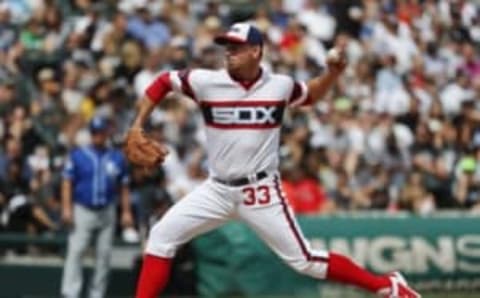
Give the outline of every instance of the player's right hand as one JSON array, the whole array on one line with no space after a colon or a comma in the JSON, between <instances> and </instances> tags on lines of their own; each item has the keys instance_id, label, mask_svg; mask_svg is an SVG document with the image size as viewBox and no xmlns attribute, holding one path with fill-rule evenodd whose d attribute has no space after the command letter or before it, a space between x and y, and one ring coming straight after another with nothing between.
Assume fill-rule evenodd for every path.
<instances>
[{"instance_id":1,"label":"player's right hand","mask_svg":"<svg viewBox=\"0 0 480 298\"><path fill-rule=\"evenodd\" d=\"M329 71L336 74L341 74L345 69L348 63L346 55L346 50L344 46L337 46L335 47L330 49L327 53L326 62L328 66Z\"/></svg>"},{"instance_id":2,"label":"player's right hand","mask_svg":"<svg viewBox=\"0 0 480 298\"><path fill-rule=\"evenodd\" d=\"M161 164L169 153L167 147L160 143L145 135L142 129L132 128L128 133L125 140L124 147L124 152L128 160L135 165L142 167L149 168L153 168Z\"/></svg>"},{"instance_id":3,"label":"player's right hand","mask_svg":"<svg viewBox=\"0 0 480 298\"><path fill-rule=\"evenodd\" d=\"M68 227L72 227L73 225L73 218L72 209L70 208L63 208L62 211L61 218L64 225Z\"/></svg>"}]
</instances>

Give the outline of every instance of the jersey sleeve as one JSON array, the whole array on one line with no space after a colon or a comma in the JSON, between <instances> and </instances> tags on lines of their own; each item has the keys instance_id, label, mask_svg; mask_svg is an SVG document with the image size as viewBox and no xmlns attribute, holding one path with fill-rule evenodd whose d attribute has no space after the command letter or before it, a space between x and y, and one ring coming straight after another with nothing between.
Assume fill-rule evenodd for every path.
<instances>
[{"instance_id":1,"label":"jersey sleeve","mask_svg":"<svg viewBox=\"0 0 480 298\"><path fill-rule=\"evenodd\" d=\"M170 78L170 74L169 72L165 72L161 74L146 88L145 94L149 99L155 103L157 103L161 101L171 90L172 92L172 86Z\"/></svg>"},{"instance_id":2,"label":"jersey sleeve","mask_svg":"<svg viewBox=\"0 0 480 298\"><path fill-rule=\"evenodd\" d=\"M193 87L194 83L194 76L192 75L195 71L188 69L183 70L175 71L170 72L170 78L172 85L173 90L177 92L181 93L189 97L195 101L198 101L196 94Z\"/></svg>"},{"instance_id":3,"label":"jersey sleeve","mask_svg":"<svg viewBox=\"0 0 480 298\"><path fill-rule=\"evenodd\" d=\"M196 95L192 86L192 70L188 69L182 70L165 72L159 75L154 81L146 90L146 94L149 99L156 103L160 102L167 94L171 91L177 92L185 95L197 101Z\"/></svg>"},{"instance_id":4,"label":"jersey sleeve","mask_svg":"<svg viewBox=\"0 0 480 298\"><path fill-rule=\"evenodd\" d=\"M290 94L290 96L288 100L288 105L292 107L299 106L304 106L310 104L311 102L310 98L308 94L308 88L305 82L301 82L293 81L292 90Z\"/></svg>"}]
</instances>

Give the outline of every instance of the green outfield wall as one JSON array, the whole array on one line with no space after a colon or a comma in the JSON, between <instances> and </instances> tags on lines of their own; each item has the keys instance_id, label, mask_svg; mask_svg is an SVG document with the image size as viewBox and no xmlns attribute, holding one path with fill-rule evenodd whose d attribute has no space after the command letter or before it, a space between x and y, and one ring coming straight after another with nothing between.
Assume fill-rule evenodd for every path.
<instances>
[{"instance_id":1,"label":"green outfield wall","mask_svg":"<svg viewBox=\"0 0 480 298\"><path fill-rule=\"evenodd\" d=\"M461 213L446 213L435 216L423 217L401 214L394 217L381 213L345 215L323 217L301 217L298 222L314 248L326 249L346 254L354 258L358 263L367 267L376 272L387 272L400 269L420 290L464 290L469 291L480 288L480 217ZM284 295L299 297L316 296L331 290L331 284L300 276L280 261L256 236L249 228L242 224L232 223L202 237L194 242L197 259L198 290L204 297L221 297L232 294L250 297L263 294ZM275 231L282 234L292 231Z\"/></svg>"}]
</instances>

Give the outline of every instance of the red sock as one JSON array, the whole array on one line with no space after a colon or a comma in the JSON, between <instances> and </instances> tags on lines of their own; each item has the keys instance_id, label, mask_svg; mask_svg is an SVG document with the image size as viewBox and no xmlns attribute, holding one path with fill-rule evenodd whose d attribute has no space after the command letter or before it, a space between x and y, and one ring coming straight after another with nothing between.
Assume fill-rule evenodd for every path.
<instances>
[{"instance_id":1,"label":"red sock","mask_svg":"<svg viewBox=\"0 0 480 298\"><path fill-rule=\"evenodd\" d=\"M329 253L329 261L327 272L327 279L334 281L353 285L375 293L381 288L390 287L390 279L385 276L378 276L373 274L357 265L347 257L333 253Z\"/></svg>"},{"instance_id":2,"label":"red sock","mask_svg":"<svg viewBox=\"0 0 480 298\"><path fill-rule=\"evenodd\" d=\"M143 262L139 280L138 279L136 294L135 298L157 298L161 291L163 291L166 286L169 279L170 272L172 261L172 259L159 257L147 254L143 257Z\"/></svg>"}]
</instances>

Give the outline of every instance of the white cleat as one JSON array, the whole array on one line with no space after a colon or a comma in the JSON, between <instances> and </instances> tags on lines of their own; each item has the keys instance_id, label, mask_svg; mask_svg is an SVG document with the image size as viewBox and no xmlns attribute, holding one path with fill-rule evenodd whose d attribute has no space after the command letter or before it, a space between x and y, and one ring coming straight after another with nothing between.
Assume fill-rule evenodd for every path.
<instances>
[{"instance_id":1,"label":"white cleat","mask_svg":"<svg viewBox=\"0 0 480 298\"><path fill-rule=\"evenodd\" d=\"M391 282L391 287L387 288L380 289L377 293L379 297L384 298L421 298L421 295L411 288L408 285L405 279L400 272L395 272L388 274Z\"/></svg>"}]
</instances>

